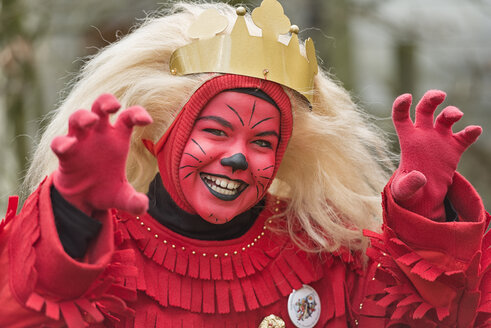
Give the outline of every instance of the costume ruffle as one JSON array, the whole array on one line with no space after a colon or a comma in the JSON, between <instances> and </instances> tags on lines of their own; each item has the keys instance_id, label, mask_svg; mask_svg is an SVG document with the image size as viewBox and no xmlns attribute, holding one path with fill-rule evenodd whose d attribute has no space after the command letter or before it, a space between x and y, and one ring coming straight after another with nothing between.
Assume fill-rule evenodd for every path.
<instances>
[{"instance_id":1,"label":"costume ruffle","mask_svg":"<svg viewBox=\"0 0 491 328\"><path fill-rule=\"evenodd\" d=\"M472 250L469 245L461 245L457 242L457 247L467 248L464 253L460 250L450 252L452 242L462 240L465 235L473 243L476 239L481 240L482 235L479 230L489 225L490 215L483 212L472 222L433 223L430 219L425 224L446 225L454 225L454 229L460 230L458 225L464 225L460 236L456 233L443 236L435 236L435 245L443 238L450 239L444 251L437 248L416 248L410 244L388 225L388 218L384 217L383 233L379 234L371 231L365 231L365 235L371 239L371 247L367 249L367 254L376 266L372 281L368 281L367 296L360 313L371 320L389 318L391 324L409 324L419 327L488 327L490 323L491 301L490 291L491 237L489 232L483 237L481 245ZM387 206L393 207L389 211L393 223L399 213L387 187L383 196L384 212L387 216ZM460 181L461 187L465 183ZM463 254L469 256L464 259Z\"/></svg>"},{"instance_id":2,"label":"costume ruffle","mask_svg":"<svg viewBox=\"0 0 491 328\"><path fill-rule=\"evenodd\" d=\"M270 230L276 224L270 218L276 212L266 209L261 213L253 227L244 236L228 242L214 243L192 240L179 235L161 226L149 215L138 217L123 213L118 215L126 229L125 236L129 243L135 242L143 255L137 258L137 263L140 273L136 286L164 307L171 306L197 313L222 314L252 310L271 304L290 294L293 289L297 289L322 277L322 267L310 260L306 254L294 247L287 236L276 235L272 239Z\"/></svg>"},{"instance_id":3,"label":"costume ruffle","mask_svg":"<svg viewBox=\"0 0 491 328\"><path fill-rule=\"evenodd\" d=\"M121 321L121 318L131 318L135 312L127 306L125 300L136 300L136 289L125 286L120 277L124 276L129 277L137 275L137 270L134 265L135 255L133 250L123 250L95 255L94 265L82 262L78 263L66 255L59 245L51 247L48 252L46 245L57 244L52 239L43 244L42 239L57 233L53 223L47 225L45 220L46 216L52 215L52 211L44 212L49 201L49 190L52 180L48 178L40 186L27 200L20 215L11 220L13 229L9 243L10 283L12 293L19 303L33 310L43 314L54 322L63 320L69 328L77 328L102 323L105 319ZM81 266L82 275L88 273L97 278L88 282L89 288L78 294L72 281L78 281L79 277L71 276L65 276L62 280L52 276L43 278L52 281L50 285L61 290L67 289L69 294L61 294L44 286L40 286L40 276L38 263L45 261L38 257L46 257L63 258L57 269L63 272L63 268ZM106 222L110 233L102 236L104 238L110 237L112 244L113 224ZM104 273L99 274L98 266L104 269ZM110 264L105 259L110 259ZM46 235L42 235L42 230Z\"/></svg>"},{"instance_id":4,"label":"costume ruffle","mask_svg":"<svg viewBox=\"0 0 491 328\"><path fill-rule=\"evenodd\" d=\"M6 213L4 219L0 220L0 234L4 231L6 227L12 220L16 215L17 210L19 201L19 197L17 196L10 196L8 200L8 203Z\"/></svg>"}]
</instances>

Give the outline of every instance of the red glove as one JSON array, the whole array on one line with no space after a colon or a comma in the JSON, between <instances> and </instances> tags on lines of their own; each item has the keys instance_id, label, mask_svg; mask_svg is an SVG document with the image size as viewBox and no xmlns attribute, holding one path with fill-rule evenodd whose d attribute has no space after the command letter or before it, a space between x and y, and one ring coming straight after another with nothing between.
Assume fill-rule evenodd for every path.
<instances>
[{"instance_id":1,"label":"red glove","mask_svg":"<svg viewBox=\"0 0 491 328\"><path fill-rule=\"evenodd\" d=\"M92 111L80 110L70 115L68 135L56 137L50 146L59 159L59 167L54 173L54 185L63 197L70 203L90 216L94 216L94 211L102 211L112 208L117 208L137 214L144 213L148 207L148 199L146 195L136 192L126 179L125 168L132 130L135 125L147 125L153 121L143 107L135 106L127 109L120 114L115 124L111 125L109 121L109 114L115 113L121 106L113 95L103 94L92 104Z\"/></svg>"},{"instance_id":2,"label":"red glove","mask_svg":"<svg viewBox=\"0 0 491 328\"><path fill-rule=\"evenodd\" d=\"M423 97L416 107L415 124L411 120L409 114L412 98L410 94L401 95L394 101L392 117L399 139L401 151L401 158L399 167L392 182L391 189L392 194L397 203L406 209L436 221L445 221L444 200L462 154L481 134L482 128L478 126L469 126L457 133L452 133L452 125L464 115L458 108L451 106L445 108L438 116L434 122L433 115L438 105L444 101L446 94L438 90L430 90Z\"/></svg>"}]
</instances>

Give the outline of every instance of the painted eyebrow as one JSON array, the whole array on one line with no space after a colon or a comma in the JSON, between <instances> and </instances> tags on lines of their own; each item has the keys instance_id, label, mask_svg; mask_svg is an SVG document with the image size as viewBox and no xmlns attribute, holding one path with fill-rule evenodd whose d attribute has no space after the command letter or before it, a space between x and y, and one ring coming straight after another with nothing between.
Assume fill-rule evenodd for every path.
<instances>
[{"instance_id":1,"label":"painted eyebrow","mask_svg":"<svg viewBox=\"0 0 491 328\"><path fill-rule=\"evenodd\" d=\"M216 116L202 116L204 117L200 117L195 121L204 120L210 120L215 121L223 126L231 129L232 131L233 129L232 124L226 120L220 117Z\"/></svg>"},{"instance_id":2,"label":"painted eyebrow","mask_svg":"<svg viewBox=\"0 0 491 328\"><path fill-rule=\"evenodd\" d=\"M264 131L266 132L262 132L255 135L257 137L268 136L272 136L270 135L276 136L279 140L279 136L277 132L273 131Z\"/></svg>"},{"instance_id":3,"label":"painted eyebrow","mask_svg":"<svg viewBox=\"0 0 491 328\"><path fill-rule=\"evenodd\" d=\"M252 129L261 123L262 123L268 120L273 119L273 117L267 117L269 118L264 118L266 119L261 120L252 126L251 129Z\"/></svg>"}]
</instances>

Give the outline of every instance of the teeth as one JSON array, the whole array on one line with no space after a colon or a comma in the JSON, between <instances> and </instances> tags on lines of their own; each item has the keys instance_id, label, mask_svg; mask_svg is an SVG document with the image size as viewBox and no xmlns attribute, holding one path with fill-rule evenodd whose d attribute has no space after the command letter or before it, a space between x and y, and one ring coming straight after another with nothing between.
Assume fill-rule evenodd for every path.
<instances>
[{"instance_id":1,"label":"teeth","mask_svg":"<svg viewBox=\"0 0 491 328\"><path fill-rule=\"evenodd\" d=\"M208 185L215 191L225 195L233 195L237 193L241 183L224 178L220 178L215 176L208 175L204 175L204 179L205 177Z\"/></svg>"},{"instance_id":2,"label":"teeth","mask_svg":"<svg viewBox=\"0 0 491 328\"><path fill-rule=\"evenodd\" d=\"M210 185L211 189L212 189L217 192L226 195L233 195L237 193L237 190L230 190L221 188L215 185Z\"/></svg>"}]
</instances>

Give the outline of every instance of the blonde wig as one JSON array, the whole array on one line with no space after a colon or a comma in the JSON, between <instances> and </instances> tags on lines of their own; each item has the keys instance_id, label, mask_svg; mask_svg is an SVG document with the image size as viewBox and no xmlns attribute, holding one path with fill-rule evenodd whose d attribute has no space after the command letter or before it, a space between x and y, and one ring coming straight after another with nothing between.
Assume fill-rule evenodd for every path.
<instances>
[{"instance_id":1,"label":"blonde wig","mask_svg":"<svg viewBox=\"0 0 491 328\"><path fill-rule=\"evenodd\" d=\"M314 101L311 109L307 102L293 90L286 90L291 99L294 118L294 131L277 176L270 192L290 199L288 210L277 219L287 219L290 236L304 247L312 251L334 251L343 246L354 251L366 248L366 240L362 235L362 229L377 229L380 224L380 192L387 180L390 163L383 136L370 124L366 117L352 101L348 93L321 70L315 80ZM127 166L128 179L137 190L145 192L158 170L156 160L143 146L142 139L157 141L163 134L183 105L202 83L215 75L209 74L198 74L179 77L169 73L169 59L173 51L191 41L186 32L189 26L201 12L211 7L216 8L233 23L236 16L234 8L224 4L204 4L194 5L181 3L159 16L149 18L130 34L102 50L85 64L71 91L58 109L54 112L35 152L25 180L24 188L31 192L44 177L57 169L57 159L49 149L51 140L56 136L66 134L68 118L78 108L89 108L97 96L103 93L112 93L117 97L124 108L134 105L143 105L153 118L154 123L146 127L136 128L132 136ZM312 242L302 244L295 233L299 228L307 232ZM254 27L249 24L250 30L254 32Z\"/></svg>"}]
</instances>

